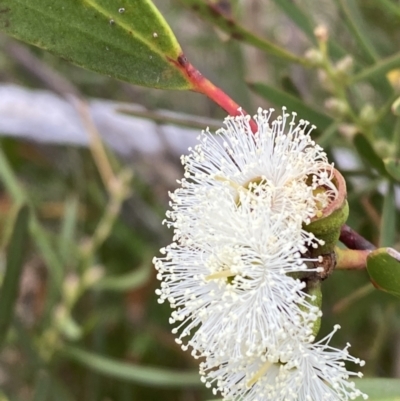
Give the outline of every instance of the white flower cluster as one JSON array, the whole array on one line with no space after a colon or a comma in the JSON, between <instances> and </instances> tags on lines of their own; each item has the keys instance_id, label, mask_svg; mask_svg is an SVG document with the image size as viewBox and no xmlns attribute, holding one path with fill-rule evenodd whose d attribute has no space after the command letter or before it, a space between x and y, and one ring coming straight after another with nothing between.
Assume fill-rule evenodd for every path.
<instances>
[{"instance_id":1,"label":"white flower cluster","mask_svg":"<svg viewBox=\"0 0 400 401\"><path fill-rule=\"evenodd\" d=\"M304 282L300 278L300 272L318 271L314 266L318 260L305 257L309 249L324 243L303 228L338 194L332 180L332 169L323 150L311 140L309 123L303 120L298 123L283 110L283 115L271 122L272 110L266 111L260 109L255 117L259 131L252 134L248 116L227 117L223 128L213 135L208 131L201 134L199 144L181 159L186 172L180 186L171 196L171 211L167 212L167 225L174 228L173 243L161 250L163 257L154 260L161 286L157 292L160 304L167 299L173 309L170 322L176 325L172 332L180 334L177 340L184 350L191 348L194 358L202 357L200 368L202 379L215 392L220 391L226 400L261 401L321 401L354 399L362 394L347 378L362 375L345 370L344 360L363 365L362 361L348 355L347 348L338 350L328 346L334 331L321 341L314 343L314 326L321 315L316 297L307 293Z\"/></svg>"}]
</instances>

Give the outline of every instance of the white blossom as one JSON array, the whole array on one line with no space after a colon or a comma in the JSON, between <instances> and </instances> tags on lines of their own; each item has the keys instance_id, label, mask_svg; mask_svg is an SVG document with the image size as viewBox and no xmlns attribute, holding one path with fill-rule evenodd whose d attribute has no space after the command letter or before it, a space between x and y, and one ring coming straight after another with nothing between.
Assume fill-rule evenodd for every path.
<instances>
[{"instance_id":1,"label":"white blossom","mask_svg":"<svg viewBox=\"0 0 400 401\"><path fill-rule=\"evenodd\" d=\"M222 196L226 197L228 188L231 198L237 201L240 192L247 191L266 198L267 206L277 213L283 213L297 220L307 223L326 205L330 198L336 196L337 191L331 180L331 167L324 152L311 138L310 133L312 129L307 121L301 120L296 126L295 113L291 117L283 109L283 115L271 122L272 111L259 110L255 118L259 130L253 134L249 122L249 116L227 117L224 122L225 126L214 135L207 131L200 136L200 144L195 147L188 156L182 156L185 172L181 187L172 194L172 209L167 216L178 233L202 234L200 227L205 225L204 220L209 216L207 205ZM324 188L323 192L317 191L317 187ZM195 225L196 231L192 233Z\"/></svg>"},{"instance_id":2,"label":"white blossom","mask_svg":"<svg viewBox=\"0 0 400 401\"><path fill-rule=\"evenodd\" d=\"M290 224L281 216L266 208L261 209L254 201L251 207L247 205L248 199L241 197L241 208L234 206L230 211L222 201L222 206L228 218L222 220L218 232L211 235L209 241L194 242L190 239L182 238L165 249L166 256L155 261L159 279L162 280L161 289L157 291L161 302L167 299L175 310L172 314L171 323L179 322L181 333L179 339L193 335L189 342L193 349L203 355L214 354L229 355L233 358L239 357L244 353L250 355L278 343L292 331L307 337L312 336L312 330L309 326L321 315L319 309L311 305L313 298L302 291L305 284L294 277L298 272L311 270L306 266L307 259L301 256L299 250L304 250L304 236L300 225Z\"/></svg>"},{"instance_id":3,"label":"white blossom","mask_svg":"<svg viewBox=\"0 0 400 401\"><path fill-rule=\"evenodd\" d=\"M235 401L239 400L254 401L340 401L353 400L360 396L367 400L367 395L355 388L354 382L349 381L349 377L362 377L362 373L349 371L345 368L345 362L349 362L363 366L365 362L348 355L349 344L342 350L331 347L329 343L334 333L339 329L338 324L329 335L316 343L304 342L295 337L289 338L282 342L280 348L271 352L267 351L257 357L243 359L233 362L229 359L222 363L211 358L201 364L200 370L203 375L202 379L208 387L213 387L214 392L220 391L226 400Z\"/></svg>"},{"instance_id":4,"label":"white blossom","mask_svg":"<svg viewBox=\"0 0 400 401\"><path fill-rule=\"evenodd\" d=\"M312 324L320 315L318 308L312 305L313 298L303 292L304 284L295 275L300 271L311 271L306 262L314 261L303 256L308 247L317 247L321 242L303 228L336 194L336 189L331 180L331 168L322 149L311 140L309 123L302 120L296 126L294 113L291 119L285 111L274 121L270 122L272 111L259 110L256 117L258 132L252 134L248 116L228 117L223 128L215 136L206 131L200 138L201 143L192 150L190 155L182 157L186 177L180 181L181 187L171 194L172 201L167 223L174 228L174 242L163 250L165 257L154 260L162 287L157 291L161 302L168 300L174 309L170 323L177 323L181 333L178 340L190 335L188 343L193 349L193 355L210 355L224 357L227 353L233 358L255 355L266 348L272 350L289 334L296 333L307 339L312 336Z\"/></svg>"},{"instance_id":5,"label":"white blossom","mask_svg":"<svg viewBox=\"0 0 400 401\"><path fill-rule=\"evenodd\" d=\"M309 123L303 120L296 124L295 119L285 112L275 120L271 121L272 110L264 111L260 109L255 117L258 129L254 134L251 130L248 116L227 117L222 128L214 136L208 131L202 133L199 144L182 158L185 173L178 189L171 195L171 209L167 214L166 224L174 229L173 242L161 250L163 257L153 259L161 285L157 292L161 303L167 300L173 309L170 321L183 349L191 348L193 357L204 357L199 369L205 383L231 401L345 401L363 394L347 379L358 374L345 369L345 362L364 363L348 354L347 347L340 351L328 345L336 329L321 341L314 343L314 331L322 314L315 296L307 293L304 275L320 271L317 259L305 256L324 243L306 230L308 223L322 215L322 210L339 194L332 180L333 169L322 149L311 139Z\"/></svg>"}]
</instances>

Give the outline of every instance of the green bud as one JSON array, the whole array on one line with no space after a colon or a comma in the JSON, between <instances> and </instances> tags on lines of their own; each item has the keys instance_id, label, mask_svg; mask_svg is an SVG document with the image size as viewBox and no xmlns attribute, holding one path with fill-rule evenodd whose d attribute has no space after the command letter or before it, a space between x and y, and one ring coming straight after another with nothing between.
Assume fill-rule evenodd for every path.
<instances>
[{"instance_id":1,"label":"green bud","mask_svg":"<svg viewBox=\"0 0 400 401\"><path fill-rule=\"evenodd\" d=\"M362 108L359 116L361 120L362 123L366 125L371 125L375 123L376 119L376 111L374 107L370 103L366 103Z\"/></svg>"},{"instance_id":2,"label":"green bud","mask_svg":"<svg viewBox=\"0 0 400 401\"><path fill-rule=\"evenodd\" d=\"M333 169L333 176L332 181L338 190L338 195L326 208L321 211L320 216L314 217L310 224L304 226L305 230L314 234L318 239L322 240L326 243L311 251L313 257L330 253L333 251L339 239L341 228L348 218L349 210L348 204L346 199L347 195L345 180L338 170Z\"/></svg>"}]
</instances>

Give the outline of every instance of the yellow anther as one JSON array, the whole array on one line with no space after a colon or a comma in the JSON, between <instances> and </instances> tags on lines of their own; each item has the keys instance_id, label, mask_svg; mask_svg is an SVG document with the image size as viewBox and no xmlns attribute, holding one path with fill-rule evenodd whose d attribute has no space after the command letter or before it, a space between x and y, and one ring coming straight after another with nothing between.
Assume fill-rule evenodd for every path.
<instances>
[{"instance_id":1,"label":"yellow anther","mask_svg":"<svg viewBox=\"0 0 400 401\"><path fill-rule=\"evenodd\" d=\"M232 271L228 270L225 270L218 272L210 275L205 278L208 281L216 279L225 278L232 277L230 276L234 276L238 273L233 273Z\"/></svg>"},{"instance_id":2,"label":"yellow anther","mask_svg":"<svg viewBox=\"0 0 400 401\"><path fill-rule=\"evenodd\" d=\"M253 377L252 379L247 382L246 386L249 388L259 380L261 376L263 376L273 364L272 362L266 361L257 372Z\"/></svg>"}]
</instances>

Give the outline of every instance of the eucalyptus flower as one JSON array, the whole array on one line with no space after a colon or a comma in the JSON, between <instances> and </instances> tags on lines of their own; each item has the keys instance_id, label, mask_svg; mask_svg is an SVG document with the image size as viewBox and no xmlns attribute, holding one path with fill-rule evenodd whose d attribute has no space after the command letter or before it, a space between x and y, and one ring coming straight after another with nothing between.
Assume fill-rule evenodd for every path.
<instances>
[{"instance_id":1,"label":"eucalyptus flower","mask_svg":"<svg viewBox=\"0 0 400 401\"><path fill-rule=\"evenodd\" d=\"M311 271L307 265L308 260L301 255L306 238L299 224L289 223L280 215L258 205L241 195L241 207L237 208L233 201L230 207L222 199L219 205L225 214L218 231L209 235L209 240L193 242L192 238L182 238L162 251L166 256L155 261L159 279L162 280L161 287L157 292L161 302L168 300L174 309L170 322L179 324L172 332L181 332L178 342L184 337L192 335L188 343L193 349L193 355L207 355L217 353L239 358L243 353L250 355L268 347L273 347L291 332L301 332L305 336L312 336L312 323L321 316L319 308L312 305L314 298L303 291L305 284L295 277L298 272Z\"/></svg>"},{"instance_id":2,"label":"eucalyptus flower","mask_svg":"<svg viewBox=\"0 0 400 401\"><path fill-rule=\"evenodd\" d=\"M192 346L194 356L218 355L222 358L229 354L231 358L251 357L266 349L273 350L289 335L297 335L307 340L313 337L313 324L322 314L314 304L315 299L304 291L305 284L299 278L299 272L317 271L321 268L311 268L318 260L304 256L309 248L315 248L324 243L303 228L337 195L337 190L331 179L331 167L324 152L310 137L311 127L303 119L296 125L295 114L291 116L285 112L275 120L271 121L273 110L264 111L260 109L255 117L259 129L254 134L251 130L248 116L227 117L223 128L213 135L208 131L202 133L199 143L188 156L182 156L185 173L180 186L171 196L171 211L167 212L167 225L174 228L174 242L161 250L165 256L154 260L161 286L157 292L160 302L169 301L173 310L170 321L178 326L172 331L180 333L178 343L185 337L191 337L182 347Z\"/></svg>"},{"instance_id":3,"label":"eucalyptus flower","mask_svg":"<svg viewBox=\"0 0 400 401\"><path fill-rule=\"evenodd\" d=\"M268 350L256 357L233 361L229 358L222 362L219 358L210 357L200 365L200 371L202 375L202 381L206 383L207 387L212 387L214 393L221 392L225 400L235 401L239 400L256 401L340 401L353 400L360 396L367 400L367 395L356 389L355 383L349 380L352 377L362 377L361 372L353 372L346 369L345 362L349 362L363 366L365 362L348 354L349 343L343 350L334 348L329 345L333 335L340 327L336 325L333 331L327 336L318 342L302 341L301 337L289 337L281 343L280 347L272 352Z\"/></svg>"}]
</instances>

